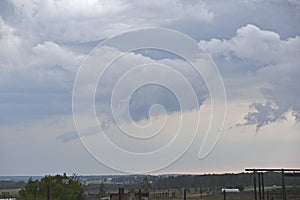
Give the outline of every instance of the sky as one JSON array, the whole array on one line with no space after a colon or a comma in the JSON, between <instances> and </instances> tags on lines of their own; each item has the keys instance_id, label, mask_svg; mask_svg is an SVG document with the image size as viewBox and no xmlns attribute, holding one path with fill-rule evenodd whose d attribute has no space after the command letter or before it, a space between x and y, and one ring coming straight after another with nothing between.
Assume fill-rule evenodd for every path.
<instances>
[{"instance_id":1,"label":"sky","mask_svg":"<svg viewBox=\"0 0 300 200\"><path fill-rule=\"evenodd\" d=\"M39 175L59 173L97 174L144 173L158 174L169 173L210 173L243 172L245 168L300 168L300 131L300 65L300 0L249 0L209 1L157 0L147 1L129 0L95 1L47 0L43 1L17 0L2 0L0 7L0 175Z\"/></svg>"}]
</instances>

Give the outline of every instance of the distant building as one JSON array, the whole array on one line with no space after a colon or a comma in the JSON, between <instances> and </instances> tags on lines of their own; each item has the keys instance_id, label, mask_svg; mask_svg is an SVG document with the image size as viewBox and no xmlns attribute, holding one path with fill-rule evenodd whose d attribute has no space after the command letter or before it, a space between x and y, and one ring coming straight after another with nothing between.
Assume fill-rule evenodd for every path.
<instances>
[{"instance_id":1,"label":"distant building","mask_svg":"<svg viewBox=\"0 0 300 200\"><path fill-rule=\"evenodd\" d=\"M0 198L0 200L16 200L16 198Z\"/></svg>"},{"instance_id":2,"label":"distant building","mask_svg":"<svg viewBox=\"0 0 300 200\"><path fill-rule=\"evenodd\" d=\"M239 192L241 191L237 188L231 189L224 188L220 191L224 192L225 191L227 193L234 193Z\"/></svg>"},{"instance_id":3,"label":"distant building","mask_svg":"<svg viewBox=\"0 0 300 200\"><path fill-rule=\"evenodd\" d=\"M0 199L1 200L16 200L16 198L7 198L9 199L6 198L4 199Z\"/></svg>"},{"instance_id":4,"label":"distant building","mask_svg":"<svg viewBox=\"0 0 300 200\"><path fill-rule=\"evenodd\" d=\"M112 178L106 178L106 180L104 182L108 184L111 184L112 182Z\"/></svg>"}]
</instances>

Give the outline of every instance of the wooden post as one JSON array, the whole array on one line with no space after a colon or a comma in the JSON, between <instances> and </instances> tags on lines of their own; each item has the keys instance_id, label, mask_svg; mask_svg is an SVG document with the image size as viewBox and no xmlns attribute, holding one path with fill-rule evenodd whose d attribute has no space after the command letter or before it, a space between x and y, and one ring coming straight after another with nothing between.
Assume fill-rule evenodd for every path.
<instances>
[{"instance_id":1,"label":"wooden post","mask_svg":"<svg viewBox=\"0 0 300 200\"><path fill-rule=\"evenodd\" d=\"M262 192L262 199L265 200L265 196L264 185L264 173L261 173L261 178Z\"/></svg>"},{"instance_id":2,"label":"wooden post","mask_svg":"<svg viewBox=\"0 0 300 200\"><path fill-rule=\"evenodd\" d=\"M259 200L261 200L261 174L262 173L258 172L258 180L259 194Z\"/></svg>"},{"instance_id":3,"label":"wooden post","mask_svg":"<svg viewBox=\"0 0 300 200\"><path fill-rule=\"evenodd\" d=\"M256 183L256 172L254 169L253 174L253 178L254 188L254 192L255 200L257 200L257 196Z\"/></svg>"},{"instance_id":4,"label":"wooden post","mask_svg":"<svg viewBox=\"0 0 300 200\"><path fill-rule=\"evenodd\" d=\"M200 198L202 198L202 187L200 187Z\"/></svg>"},{"instance_id":5,"label":"wooden post","mask_svg":"<svg viewBox=\"0 0 300 200\"><path fill-rule=\"evenodd\" d=\"M139 189L139 193L138 194L139 200L143 199L141 197L141 189Z\"/></svg>"},{"instance_id":6,"label":"wooden post","mask_svg":"<svg viewBox=\"0 0 300 200\"><path fill-rule=\"evenodd\" d=\"M285 186L284 173L284 169L281 170L282 174L282 194L283 200L286 200L286 190Z\"/></svg>"},{"instance_id":7,"label":"wooden post","mask_svg":"<svg viewBox=\"0 0 300 200\"><path fill-rule=\"evenodd\" d=\"M121 197L122 189L123 188L119 187L118 196L118 200L121 200Z\"/></svg>"},{"instance_id":8,"label":"wooden post","mask_svg":"<svg viewBox=\"0 0 300 200\"><path fill-rule=\"evenodd\" d=\"M47 200L50 200L50 186L48 184L47 189Z\"/></svg>"}]
</instances>

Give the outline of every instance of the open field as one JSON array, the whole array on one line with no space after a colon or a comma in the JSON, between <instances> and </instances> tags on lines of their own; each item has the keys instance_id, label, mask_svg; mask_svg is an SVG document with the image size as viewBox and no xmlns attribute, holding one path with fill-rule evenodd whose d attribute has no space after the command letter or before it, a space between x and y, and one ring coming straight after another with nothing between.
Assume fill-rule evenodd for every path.
<instances>
[{"instance_id":1,"label":"open field","mask_svg":"<svg viewBox=\"0 0 300 200\"><path fill-rule=\"evenodd\" d=\"M2 193L7 193L8 191L9 195L16 197L20 196L19 195L19 191L22 189L0 189L0 195L4 194Z\"/></svg>"},{"instance_id":2,"label":"open field","mask_svg":"<svg viewBox=\"0 0 300 200\"><path fill-rule=\"evenodd\" d=\"M222 195L216 195L212 196L203 196L201 199L200 196L196 197L187 197L187 200L222 200L224 199ZM253 200L253 197L237 196L229 196L231 197L227 197L226 199L231 200ZM183 200L183 196L182 198L178 197L179 198L175 198L171 199L171 198L166 199L168 198L165 199L161 198L159 199L151 198L151 200Z\"/></svg>"},{"instance_id":3,"label":"open field","mask_svg":"<svg viewBox=\"0 0 300 200\"><path fill-rule=\"evenodd\" d=\"M99 198L100 193L102 197L108 197L112 194L117 194L122 187L124 194L136 193L140 190L143 192L149 192L150 200L184 200L183 194L186 193L186 200L219 200L224 199L221 188L236 188L241 192L233 193L226 193L226 200L247 200L254 199L253 182L253 174L242 173L238 174L219 174L197 175L160 176L138 176L134 175L128 176L110 176L112 177L91 176L81 177L82 188L87 199L88 200L94 200ZM281 175L278 173L265 173L264 192L265 190L265 199L267 199L267 195L275 200L282 199ZM26 179L20 180L15 181L11 180L6 180L0 181L0 195L6 196L9 192L9 196L18 197L18 193L20 189L25 187ZM300 180L294 177L286 177L285 179L287 199L300 200Z\"/></svg>"}]
</instances>

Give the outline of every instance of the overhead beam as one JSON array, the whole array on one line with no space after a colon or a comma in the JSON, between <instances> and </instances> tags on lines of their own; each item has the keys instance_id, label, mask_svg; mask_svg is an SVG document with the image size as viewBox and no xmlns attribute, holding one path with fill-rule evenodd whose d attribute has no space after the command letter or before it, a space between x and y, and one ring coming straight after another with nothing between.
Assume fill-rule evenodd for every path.
<instances>
[{"instance_id":1,"label":"overhead beam","mask_svg":"<svg viewBox=\"0 0 300 200\"><path fill-rule=\"evenodd\" d=\"M249 168L244 170L247 171L253 172L253 180L254 192L254 196L255 200L257 200L256 180L256 174L258 174L259 194L259 200L261 200L261 198L264 200L264 181L263 172L281 172L282 186L282 198L283 200L287 200L285 184L284 176L291 177L299 177L300 175L300 169L288 169L280 168L282 169L276 168L271 169L261 168ZM267 196L268 196L269 199L269 193ZM262 192L261 190L262 188Z\"/></svg>"},{"instance_id":2,"label":"overhead beam","mask_svg":"<svg viewBox=\"0 0 300 200\"><path fill-rule=\"evenodd\" d=\"M261 168L247 168L249 169L245 169L245 171L249 171L254 172L254 171L259 172L282 172L283 169L284 171L285 172L300 172L300 169L292 169L276 168L271 169Z\"/></svg>"}]
</instances>

